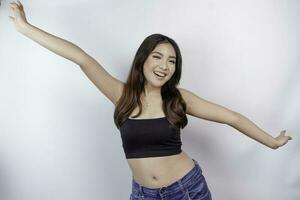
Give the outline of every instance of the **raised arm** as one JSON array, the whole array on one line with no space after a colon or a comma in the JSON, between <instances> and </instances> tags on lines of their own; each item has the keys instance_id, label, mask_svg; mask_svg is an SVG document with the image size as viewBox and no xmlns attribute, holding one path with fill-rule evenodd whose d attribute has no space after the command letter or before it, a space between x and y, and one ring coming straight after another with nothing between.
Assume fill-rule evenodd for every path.
<instances>
[{"instance_id":1,"label":"raised arm","mask_svg":"<svg viewBox=\"0 0 300 200\"><path fill-rule=\"evenodd\" d=\"M239 113L236 112L217 104L208 101L183 88L178 88L181 94L187 105L187 114L203 119L220 123L226 124L234 128L260 143L265 145L273 149L277 149L278 147L282 146L292 139L290 136L285 136L285 131L282 131L278 137L274 138L272 136L265 132L247 118Z\"/></svg>"},{"instance_id":2,"label":"raised arm","mask_svg":"<svg viewBox=\"0 0 300 200\"><path fill-rule=\"evenodd\" d=\"M117 79L112 76L93 58L76 45L70 42L46 32L30 24L26 19L26 18L23 6L20 1L10 3L10 7L14 13L14 17L9 16L14 23L16 30L22 34L29 38L58 55L59 55L79 65L82 70L87 76L94 84L115 106L117 101L121 95L123 88L124 83Z\"/></svg>"}]
</instances>

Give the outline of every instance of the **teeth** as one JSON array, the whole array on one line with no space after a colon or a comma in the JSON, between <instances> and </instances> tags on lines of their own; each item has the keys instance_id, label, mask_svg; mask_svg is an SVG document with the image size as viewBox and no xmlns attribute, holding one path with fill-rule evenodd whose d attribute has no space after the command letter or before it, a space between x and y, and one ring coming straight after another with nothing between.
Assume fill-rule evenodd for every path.
<instances>
[{"instance_id":1,"label":"teeth","mask_svg":"<svg viewBox=\"0 0 300 200\"><path fill-rule=\"evenodd\" d=\"M166 76L166 75L159 72L153 72L159 76L163 77Z\"/></svg>"}]
</instances>

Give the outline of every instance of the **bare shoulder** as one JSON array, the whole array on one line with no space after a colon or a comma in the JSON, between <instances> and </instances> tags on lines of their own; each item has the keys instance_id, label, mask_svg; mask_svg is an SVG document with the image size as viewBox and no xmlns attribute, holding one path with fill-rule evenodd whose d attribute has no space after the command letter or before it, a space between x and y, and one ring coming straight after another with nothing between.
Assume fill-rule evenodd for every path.
<instances>
[{"instance_id":1,"label":"bare shoulder","mask_svg":"<svg viewBox=\"0 0 300 200\"><path fill-rule=\"evenodd\" d=\"M182 97L186 103L188 103L190 99L191 92L189 90L182 88L176 88L179 90Z\"/></svg>"}]
</instances>

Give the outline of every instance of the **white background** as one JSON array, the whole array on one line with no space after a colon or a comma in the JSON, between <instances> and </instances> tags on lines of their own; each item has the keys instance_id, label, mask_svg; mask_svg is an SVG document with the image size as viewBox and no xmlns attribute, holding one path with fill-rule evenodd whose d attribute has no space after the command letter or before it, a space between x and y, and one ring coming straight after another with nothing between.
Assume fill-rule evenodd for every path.
<instances>
[{"instance_id":1,"label":"white background","mask_svg":"<svg viewBox=\"0 0 300 200\"><path fill-rule=\"evenodd\" d=\"M300 67L300 39L300 2L296 0L203 0L183 1L175 0L153 1L129 0L92 1L77 0L59 1L23 0L28 21L41 29L75 43L100 62L108 72L122 81L126 80L135 52L145 37L153 33L161 33L169 36L177 42L182 52L183 62L182 78L179 86L187 89L207 100L219 104L244 115L273 137L277 137L284 128L293 138L287 145L275 150L268 148L229 126L188 116L189 123L182 131L183 150L199 162L212 194L213 200L300 200L300 148L298 139L300 110ZM12 21L7 17L12 14L8 7L8 1L3 1L0 10L0 200L69 200L128 199L131 191L131 173L123 152L120 134L113 121L114 106L92 83L76 64L56 55L15 31Z\"/></svg>"}]
</instances>

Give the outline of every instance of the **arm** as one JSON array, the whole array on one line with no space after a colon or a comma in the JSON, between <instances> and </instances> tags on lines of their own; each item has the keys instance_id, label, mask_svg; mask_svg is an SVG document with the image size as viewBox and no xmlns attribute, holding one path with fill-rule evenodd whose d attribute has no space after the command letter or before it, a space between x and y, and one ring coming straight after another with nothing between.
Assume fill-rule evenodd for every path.
<instances>
[{"instance_id":1,"label":"arm","mask_svg":"<svg viewBox=\"0 0 300 200\"><path fill-rule=\"evenodd\" d=\"M235 122L234 120L231 124L227 124L234 128L238 130L246 135L251 138L273 149L274 149L278 148L276 139L261 129L255 124L247 118L239 113L235 112L236 117L237 115Z\"/></svg>"},{"instance_id":2,"label":"arm","mask_svg":"<svg viewBox=\"0 0 300 200\"><path fill-rule=\"evenodd\" d=\"M83 52L84 53L82 49L76 45L68 41L51 34L44 31L38 28L31 24L27 23L23 27L19 32L44 47L56 54L61 56L81 66L84 56Z\"/></svg>"},{"instance_id":3,"label":"arm","mask_svg":"<svg viewBox=\"0 0 300 200\"><path fill-rule=\"evenodd\" d=\"M24 10L22 5L18 0L18 3L11 3L11 9L13 10L15 17L10 17L13 21L15 25L17 31L58 55L59 55L79 65L82 70L101 92L110 100L115 104L121 95L124 83L113 77L94 59L85 52L79 47L72 43L63 39L46 32L28 23L26 19Z\"/></svg>"},{"instance_id":4,"label":"arm","mask_svg":"<svg viewBox=\"0 0 300 200\"><path fill-rule=\"evenodd\" d=\"M284 136L281 132L281 135L276 138L274 138L270 135L265 132L257 126L254 123L244 116L240 114L217 104L208 101L203 99L191 92L185 89L179 88L181 94L187 105L187 114L200 118L220 123L226 124L236 129L251 138L273 149L276 149L286 143L288 139L292 138L288 136Z\"/></svg>"}]
</instances>

